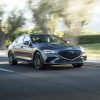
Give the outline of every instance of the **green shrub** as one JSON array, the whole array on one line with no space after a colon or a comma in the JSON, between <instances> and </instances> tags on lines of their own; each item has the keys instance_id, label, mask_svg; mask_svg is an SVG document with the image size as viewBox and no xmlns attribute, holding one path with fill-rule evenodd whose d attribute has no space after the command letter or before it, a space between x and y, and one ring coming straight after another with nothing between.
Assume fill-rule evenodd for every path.
<instances>
[{"instance_id":1,"label":"green shrub","mask_svg":"<svg viewBox=\"0 0 100 100\"><path fill-rule=\"evenodd\" d=\"M78 41L79 39L79 44L83 44L96 43L100 43L100 35L80 35Z\"/></svg>"}]
</instances>

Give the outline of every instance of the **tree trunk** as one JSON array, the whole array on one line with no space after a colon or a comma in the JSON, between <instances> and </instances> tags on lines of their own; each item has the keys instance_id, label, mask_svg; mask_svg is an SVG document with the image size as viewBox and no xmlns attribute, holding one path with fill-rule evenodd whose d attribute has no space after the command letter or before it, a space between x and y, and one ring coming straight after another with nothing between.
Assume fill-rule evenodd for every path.
<instances>
[{"instance_id":1,"label":"tree trunk","mask_svg":"<svg viewBox=\"0 0 100 100\"><path fill-rule=\"evenodd\" d=\"M0 40L0 49L4 49L5 47L5 43L7 39L12 35L10 34L6 34L5 36L4 34Z\"/></svg>"},{"instance_id":2,"label":"tree trunk","mask_svg":"<svg viewBox=\"0 0 100 100\"><path fill-rule=\"evenodd\" d=\"M71 24L70 25L70 30L69 34L71 35L69 35L71 39L72 43L72 44L77 45L79 41L78 42L78 37L81 31L81 22L80 22L78 17L75 18L77 19L72 20Z\"/></svg>"},{"instance_id":3,"label":"tree trunk","mask_svg":"<svg viewBox=\"0 0 100 100\"><path fill-rule=\"evenodd\" d=\"M0 49L4 49L5 48L4 44L5 46L6 38L4 38L0 40Z\"/></svg>"},{"instance_id":4,"label":"tree trunk","mask_svg":"<svg viewBox=\"0 0 100 100\"><path fill-rule=\"evenodd\" d=\"M34 11L34 17L37 24L40 28L42 30L43 34L48 34L48 31L44 24L43 20L41 19L40 18L38 14Z\"/></svg>"}]
</instances>

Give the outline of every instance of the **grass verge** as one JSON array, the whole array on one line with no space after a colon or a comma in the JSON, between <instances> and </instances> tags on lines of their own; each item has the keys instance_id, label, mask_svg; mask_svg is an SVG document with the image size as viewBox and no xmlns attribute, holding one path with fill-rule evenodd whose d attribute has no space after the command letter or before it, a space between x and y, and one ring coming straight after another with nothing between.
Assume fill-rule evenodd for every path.
<instances>
[{"instance_id":1,"label":"grass verge","mask_svg":"<svg viewBox=\"0 0 100 100\"><path fill-rule=\"evenodd\" d=\"M94 44L84 44L80 45L82 46L86 49L86 53L88 57L88 60L96 60L100 61L100 43L96 43Z\"/></svg>"}]
</instances>

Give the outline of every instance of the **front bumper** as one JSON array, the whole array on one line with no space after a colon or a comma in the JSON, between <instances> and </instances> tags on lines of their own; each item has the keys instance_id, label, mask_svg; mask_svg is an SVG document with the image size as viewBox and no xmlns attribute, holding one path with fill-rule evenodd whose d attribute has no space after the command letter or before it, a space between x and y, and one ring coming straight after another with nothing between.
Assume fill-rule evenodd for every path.
<instances>
[{"instance_id":1,"label":"front bumper","mask_svg":"<svg viewBox=\"0 0 100 100\"><path fill-rule=\"evenodd\" d=\"M57 65L63 65L68 64L81 63L85 63L87 59L87 58L86 54L85 56L80 56L79 58L75 59L69 60L59 57L48 57L45 62L46 64Z\"/></svg>"}]
</instances>

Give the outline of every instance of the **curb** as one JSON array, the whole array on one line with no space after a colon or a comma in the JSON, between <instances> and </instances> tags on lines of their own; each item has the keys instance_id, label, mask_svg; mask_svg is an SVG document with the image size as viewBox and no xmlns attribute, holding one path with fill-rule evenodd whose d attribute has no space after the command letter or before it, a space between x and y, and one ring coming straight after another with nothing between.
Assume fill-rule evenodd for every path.
<instances>
[{"instance_id":1,"label":"curb","mask_svg":"<svg viewBox=\"0 0 100 100\"><path fill-rule=\"evenodd\" d=\"M100 61L96 61L90 60L85 63L97 64L100 64Z\"/></svg>"}]
</instances>

